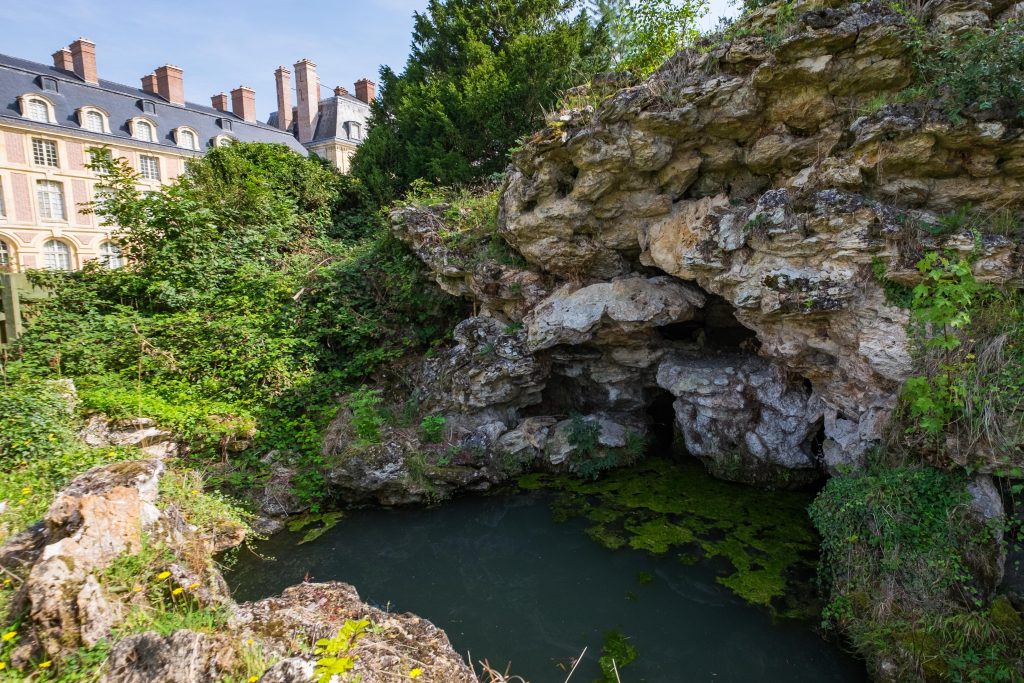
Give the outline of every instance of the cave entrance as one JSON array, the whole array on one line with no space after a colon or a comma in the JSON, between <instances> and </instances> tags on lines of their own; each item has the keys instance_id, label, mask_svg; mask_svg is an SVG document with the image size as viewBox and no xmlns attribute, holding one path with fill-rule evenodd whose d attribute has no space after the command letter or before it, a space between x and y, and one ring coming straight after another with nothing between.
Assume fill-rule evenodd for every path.
<instances>
[{"instance_id":1,"label":"cave entrance","mask_svg":"<svg viewBox=\"0 0 1024 683\"><path fill-rule=\"evenodd\" d=\"M681 440L676 438L677 431L673 404L675 399L671 393L661 389L652 389L650 398L647 403L646 413L649 426L649 436L647 450L647 454L652 456L663 457L674 455L682 449Z\"/></svg>"},{"instance_id":2,"label":"cave entrance","mask_svg":"<svg viewBox=\"0 0 1024 683\"><path fill-rule=\"evenodd\" d=\"M700 310L692 320L670 324L656 329L663 339L674 342L681 342L698 345L703 349L714 351L734 351L741 350L756 353L757 345L756 333L743 325L736 319L734 307L723 297L709 293L706 305Z\"/></svg>"}]
</instances>

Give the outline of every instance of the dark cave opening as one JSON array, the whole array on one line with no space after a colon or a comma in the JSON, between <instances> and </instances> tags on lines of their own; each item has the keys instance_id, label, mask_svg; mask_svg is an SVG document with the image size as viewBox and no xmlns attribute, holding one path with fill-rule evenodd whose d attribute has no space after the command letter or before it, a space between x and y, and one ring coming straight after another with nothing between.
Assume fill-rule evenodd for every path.
<instances>
[{"instance_id":1,"label":"dark cave opening","mask_svg":"<svg viewBox=\"0 0 1024 683\"><path fill-rule=\"evenodd\" d=\"M668 341L696 344L703 349L729 351L739 350L756 353L758 344L755 332L744 326L736 319L733 305L719 295L709 294L707 303L692 320L666 325L656 329L662 338Z\"/></svg>"},{"instance_id":2,"label":"dark cave opening","mask_svg":"<svg viewBox=\"0 0 1024 683\"><path fill-rule=\"evenodd\" d=\"M675 454L682 449L681 440L676 438L677 431L674 406L675 397L669 392L658 389L652 389L646 408L646 415L648 419L649 429L647 448L647 454L652 456L663 457Z\"/></svg>"}]
</instances>

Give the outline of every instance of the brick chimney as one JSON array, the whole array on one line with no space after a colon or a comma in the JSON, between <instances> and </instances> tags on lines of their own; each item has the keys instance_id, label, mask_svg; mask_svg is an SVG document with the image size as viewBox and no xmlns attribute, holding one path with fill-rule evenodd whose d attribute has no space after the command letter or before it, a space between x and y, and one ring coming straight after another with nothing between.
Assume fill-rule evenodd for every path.
<instances>
[{"instance_id":1,"label":"brick chimney","mask_svg":"<svg viewBox=\"0 0 1024 683\"><path fill-rule=\"evenodd\" d=\"M341 86L336 86L334 89L334 93L337 97L349 95L349 91L345 88Z\"/></svg>"},{"instance_id":2,"label":"brick chimney","mask_svg":"<svg viewBox=\"0 0 1024 683\"><path fill-rule=\"evenodd\" d=\"M70 45L70 49L74 73L88 83L97 84L98 80L95 50L95 44L85 38L80 38Z\"/></svg>"},{"instance_id":3,"label":"brick chimney","mask_svg":"<svg viewBox=\"0 0 1024 683\"><path fill-rule=\"evenodd\" d=\"M52 54L54 67L70 72L74 72L74 66L72 54L69 48L65 47Z\"/></svg>"},{"instance_id":4,"label":"brick chimney","mask_svg":"<svg viewBox=\"0 0 1024 683\"><path fill-rule=\"evenodd\" d=\"M156 75L152 72L141 78L142 90L145 92L153 94L157 94Z\"/></svg>"},{"instance_id":5,"label":"brick chimney","mask_svg":"<svg viewBox=\"0 0 1024 683\"><path fill-rule=\"evenodd\" d=\"M233 113L240 118L247 122L256 122L255 92L252 88L243 85L231 91L232 107Z\"/></svg>"},{"instance_id":6,"label":"brick chimney","mask_svg":"<svg viewBox=\"0 0 1024 683\"><path fill-rule=\"evenodd\" d=\"M228 99L227 94L221 93L211 97L212 108L222 112L228 112Z\"/></svg>"},{"instance_id":7,"label":"brick chimney","mask_svg":"<svg viewBox=\"0 0 1024 683\"><path fill-rule=\"evenodd\" d=\"M304 144L312 140L315 130L315 119L318 113L319 105L319 81L316 71L316 64L306 58L294 64L296 78L298 137L299 142Z\"/></svg>"},{"instance_id":8,"label":"brick chimney","mask_svg":"<svg viewBox=\"0 0 1024 683\"><path fill-rule=\"evenodd\" d=\"M355 83L355 88L356 98L368 104L374 100L376 95L376 85L375 83L364 78Z\"/></svg>"},{"instance_id":9,"label":"brick chimney","mask_svg":"<svg viewBox=\"0 0 1024 683\"><path fill-rule=\"evenodd\" d=\"M278 127L286 131L290 131L293 119L293 109L291 91L291 72L281 65L275 72L275 76L277 97L277 115Z\"/></svg>"},{"instance_id":10,"label":"brick chimney","mask_svg":"<svg viewBox=\"0 0 1024 683\"><path fill-rule=\"evenodd\" d=\"M157 93L170 103L181 106L185 106L185 101L183 79L183 70L179 67L168 64L157 68L155 72Z\"/></svg>"}]
</instances>

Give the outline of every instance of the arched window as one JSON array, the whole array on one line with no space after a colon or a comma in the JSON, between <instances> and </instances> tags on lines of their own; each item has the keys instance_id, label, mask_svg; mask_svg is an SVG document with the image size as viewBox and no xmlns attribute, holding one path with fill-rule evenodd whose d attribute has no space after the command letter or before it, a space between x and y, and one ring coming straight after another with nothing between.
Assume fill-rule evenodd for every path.
<instances>
[{"instance_id":1,"label":"arched window","mask_svg":"<svg viewBox=\"0 0 1024 683\"><path fill-rule=\"evenodd\" d=\"M103 114L98 111L90 109L82 112L81 124L84 129L92 132L103 133L106 131L105 120Z\"/></svg>"},{"instance_id":2,"label":"arched window","mask_svg":"<svg viewBox=\"0 0 1024 683\"><path fill-rule=\"evenodd\" d=\"M10 270L13 264L13 251L7 242L1 239L0 240L0 270L5 271Z\"/></svg>"},{"instance_id":3,"label":"arched window","mask_svg":"<svg viewBox=\"0 0 1024 683\"><path fill-rule=\"evenodd\" d=\"M154 127L149 123L143 120L137 120L134 122L133 129L134 137L140 141L151 142L155 142L155 134Z\"/></svg>"},{"instance_id":4,"label":"arched window","mask_svg":"<svg viewBox=\"0 0 1024 683\"><path fill-rule=\"evenodd\" d=\"M65 243L56 239L52 239L45 242L44 247L44 264L47 269L62 271L70 271L72 268L72 261L71 248Z\"/></svg>"},{"instance_id":5,"label":"arched window","mask_svg":"<svg viewBox=\"0 0 1024 683\"><path fill-rule=\"evenodd\" d=\"M24 102L24 108L23 115L27 118L35 121L46 122L50 122L49 105L45 100L35 97L29 97Z\"/></svg>"},{"instance_id":6,"label":"arched window","mask_svg":"<svg viewBox=\"0 0 1024 683\"><path fill-rule=\"evenodd\" d=\"M111 269L121 268L124 264L123 257L119 246L111 241L106 241L100 244L101 259L106 266Z\"/></svg>"},{"instance_id":7,"label":"arched window","mask_svg":"<svg viewBox=\"0 0 1024 683\"><path fill-rule=\"evenodd\" d=\"M214 145L217 147L225 147L231 144L234 140L233 138L227 135L218 135L214 140Z\"/></svg>"},{"instance_id":8,"label":"arched window","mask_svg":"<svg viewBox=\"0 0 1024 683\"><path fill-rule=\"evenodd\" d=\"M177 132L177 141L179 146L185 149L194 150L198 149L196 134L192 130L184 128L179 128Z\"/></svg>"}]
</instances>

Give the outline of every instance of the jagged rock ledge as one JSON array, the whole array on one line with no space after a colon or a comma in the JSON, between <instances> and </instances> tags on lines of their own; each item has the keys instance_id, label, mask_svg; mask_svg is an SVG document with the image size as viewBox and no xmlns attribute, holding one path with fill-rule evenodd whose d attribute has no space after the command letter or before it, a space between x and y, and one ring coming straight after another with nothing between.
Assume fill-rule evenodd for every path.
<instances>
[{"instance_id":1,"label":"jagged rock ledge","mask_svg":"<svg viewBox=\"0 0 1024 683\"><path fill-rule=\"evenodd\" d=\"M229 525L199 528L189 523L184 512L159 494L165 464L157 458L104 465L78 477L56 497L43 522L0 547L0 566L21 581L12 605L13 614L25 614L8 667L30 668L47 659L57 671L80 648L93 648L105 640L111 647L97 679L106 683L202 683L232 677L246 679L254 674L263 683L309 683L318 658L312 648L318 639L334 637L349 621L368 620L372 625L347 653L353 660L352 672L368 682L406 680L413 669L422 669L422 680L471 683L478 679L451 646L443 631L416 615L386 613L362 602L354 587L341 583L306 583L288 588L280 596L236 605L211 556L242 541L241 528ZM167 590L167 609L215 610L219 620L214 627L196 631L181 627L166 636L152 630L124 635L125 618L146 599L153 586L112 586L108 570L121 559L159 546L166 573L156 590ZM253 660L257 655L261 665L253 672Z\"/></svg>"}]
</instances>

